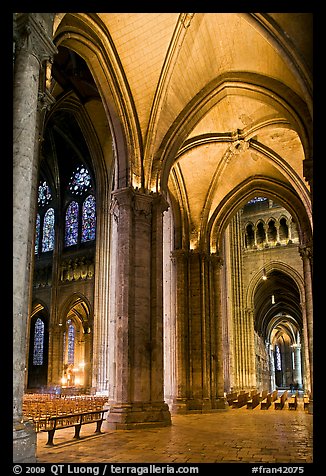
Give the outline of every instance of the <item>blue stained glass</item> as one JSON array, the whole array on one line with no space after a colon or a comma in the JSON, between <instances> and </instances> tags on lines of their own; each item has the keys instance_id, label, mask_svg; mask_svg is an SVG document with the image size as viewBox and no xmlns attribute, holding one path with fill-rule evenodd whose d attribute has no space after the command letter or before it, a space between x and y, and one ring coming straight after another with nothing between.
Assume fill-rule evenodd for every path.
<instances>
[{"instance_id":1,"label":"blue stained glass","mask_svg":"<svg viewBox=\"0 0 326 476\"><path fill-rule=\"evenodd\" d=\"M68 327L68 343L67 356L67 360L68 364L73 364L74 362L75 339L75 328L73 324L70 324Z\"/></svg>"},{"instance_id":2,"label":"blue stained glass","mask_svg":"<svg viewBox=\"0 0 326 476\"><path fill-rule=\"evenodd\" d=\"M278 345L275 346L276 358L276 370L282 370L281 361L281 357L280 350Z\"/></svg>"},{"instance_id":3,"label":"blue stained glass","mask_svg":"<svg viewBox=\"0 0 326 476\"><path fill-rule=\"evenodd\" d=\"M33 360L33 365L43 365L44 342L44 323L39 317L36 321L34 331L34 339Z\"/></svg>"},{"instance_id":4,"label":"blue stained glass","mask_svg":"<svg viewBox=\"0 0 326 476\"><path fill-rule=\"evenodd\" d=\"M39 185L38 190L38 203L40 206L44 206L48 204L51 201L52 197L50 189L46 181L45 181Z\"/></svg>"},{"instance_id":5,"label":"blue stained glass","mask_svg":"<svg viewBox=\"0 0 326 476\"><path fill-rule=\"evenodd\" d=\"M93 195L89 195L85 200L82 207L82 235L81 240L82 242L91 241L95 239L96 229L95 198Z\"/></svg>"},{"instance_id":6,"label":"blue stained glass","mask_svg":"<svg viewBox=\"0 0 326 476\"><path fill-rule=\"evenodd\" d=\"M77 244L78 240L78 220L79 206L77 202L73 201L69 204L66 212L65 227L65 246L71 246Z\"/></svg>"},{"instance_id":7,"label":"blue stained glass","mask_svg":"<svg viewBox=\"0 0 326 476\"><path fill-rule=\"evenodd\" d=\"M35 254L39 253L38 252L39 245L40 231L40 216L41 215L37 214L36 219L35 240Z\"/></svg>"},{"instance_id":8,"label":"blue stained glass","mask_svg":"<svg viewBox=\"0 0 326 476\"><path fill-rule=\"evenodd\" d=\"M69 184L69 189L73 194L77 195L81 195L91 188L91 177L86 167L84 166L78 166L75 171L71 177Z\"/></svg>"},{"instance_id":9,"label":"blue stained glass","mask_svg":"<svg viewBox=\"0 0 326 476\"><path fill-rule=\"evenodd\" d=\"M255 197L249 201L248 200L248 204L254 204L260 202L266 201L268 199L264 197Z\"/></svg>"},{"instance_id":10,"label":"blue stained glass","mask_svg":"<svg viewBox=\"0 0 326 476\"><path fill-rule=\"evenodd\" d=\"M43 227L42 248L42 252L50 251L54 249L54 238L55 234L54 225L55 217L53 208L49 208L45 214L44 218Z\"/></svg>"}]
</instances>

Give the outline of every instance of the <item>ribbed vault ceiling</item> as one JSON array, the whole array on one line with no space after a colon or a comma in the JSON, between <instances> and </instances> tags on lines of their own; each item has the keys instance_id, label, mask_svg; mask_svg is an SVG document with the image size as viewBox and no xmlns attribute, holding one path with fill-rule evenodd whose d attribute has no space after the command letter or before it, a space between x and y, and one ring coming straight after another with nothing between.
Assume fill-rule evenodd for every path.
<instances>
[{"instance_id":1,"label":"ribbed vault ceiling","mask_svg":"<svg viewBox=\"0 0 326 476\"><path fill-rule=\"evenodd\" d=\"M161 13L70 13L57 15L55 24L57 44L70 48L83 57L93 76L105 108L109 90L124 125L131 161L130 182L154 191L167 188L186 212L190 228L199 230L205 226L223 197L251 177L259 176L273 179L293 189L304 203L309 217L309 186L303 174L303 160L312 158L311 100L311 14ZM89 92L88 102L95 101L91 88L84 85L82 93ZM100 70L107 71L107 85L99 80ZM57 88L58 97L63 92Z\"/></svg>"}]
</instances>

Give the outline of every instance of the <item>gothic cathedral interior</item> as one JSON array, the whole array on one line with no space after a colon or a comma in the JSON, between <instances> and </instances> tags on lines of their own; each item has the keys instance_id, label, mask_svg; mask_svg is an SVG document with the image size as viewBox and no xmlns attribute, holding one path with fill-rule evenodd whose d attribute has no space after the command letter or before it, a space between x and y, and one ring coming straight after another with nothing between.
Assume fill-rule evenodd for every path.
<instances>
[{"instance_id":1,"label":"gothic cathedral interior","mask_svg":"<svg viewBox=\"0 0 326 476\"><path fill-rule=\"evenodd\" d=\"M296 389L313 396L312 203L312 14L306 13L14 13L13 156L13 388L14 452L17 461L32 461L35 456L35 433L23 416L23 403L25 394L103 395L110 406L108 425L113 429L170 426L175 413L227 409L229 392Z\"/></svg>"}]
</instances>

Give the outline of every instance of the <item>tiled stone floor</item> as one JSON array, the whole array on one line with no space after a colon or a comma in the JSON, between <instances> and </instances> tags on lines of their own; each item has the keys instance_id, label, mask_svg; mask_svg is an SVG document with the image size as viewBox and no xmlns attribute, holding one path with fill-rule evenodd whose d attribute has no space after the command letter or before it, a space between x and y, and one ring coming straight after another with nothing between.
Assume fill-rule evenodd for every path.
<instances>
[{"instance_id":1,"label":"tiled stone floor","mask_svg":"<svg viewBox=\"0 0 326 476\"><path fill-rule=\"evenodd\" d=\"M303 411L302 402L296 411L287 409L287 404L283 410L275 410L271 407L267 410L261 410L259 406L252 410L245 408L224 410L213 413L200 414L172 415L172 426L163 428L143 430L121 430L115 431L106 429L104 422L101 435L94 435L95 424L86 425L81 428L81 440L73 440L74 430L70 428L57 431L54 437L54 447L46 447L47 433L38 433L37 452L37 460L41 463L180 463L229 463L233 462L254 463L313 463L313 416Z\"/></svg>"}]
</instances>

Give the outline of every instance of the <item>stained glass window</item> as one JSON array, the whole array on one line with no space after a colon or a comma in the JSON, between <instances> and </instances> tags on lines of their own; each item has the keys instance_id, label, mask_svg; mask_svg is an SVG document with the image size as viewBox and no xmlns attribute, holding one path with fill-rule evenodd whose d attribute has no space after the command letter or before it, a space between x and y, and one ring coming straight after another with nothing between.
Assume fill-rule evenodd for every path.
<instances>
[{"instance_id":1,"label":"stained glass window","mask_svg":"<svg viewBox=\"0 0 326 476\"><path fill-rule=\"evenodd\" d=\"M38 318L35 323L34 334L34 339L33 360L33 365L43 365L44 340L44 322L39 318Z\"/></svg>"},{"instance_id":2,"label":"stained glass window","mask_svg":"<svg viewBox=\"0 0 326 476\"><path fill-rule=\"evenodd\" d=\"M259 202L263 202L267 200L267 198L263 197L255 197L249 201L248 200L248 204L254 204Z\"/></svg>"},{"instance_id":3,"label":"stained glass window","mask_svg":"<svg viewBox=\"0 0 326 476\"><path fill-rule=\"evenodd\" d=\"M83 203L82 210L82 232L81 241L83 242L90 241L95 239L96 224L95 203L95 198L93 195L89 195Z\"/></svg>"},{"instance_id":4,"label":"stained glass window","mask_svg":"<svg viewBox=\"0 0 326 476\"><path fill-rule=\"evenodd\" d=\"M69 189L73 194L77 195L81 195L88 191L91 187L91 177L86 167L82 165L77 167L75 171L72 175L69 184Z\"/></svg>"},{"instance_id":5,"label":"stained glass window","mask_svg":"<svg viewBox=\"0 0 326 476\"><path fill-rule=\"evenodd\" d=\"M70 323L68 327L68 337L67 356L67 363L69 364L73 364L74 362L75 339L75 327L71 322L69 319Z\"/></svg>"},{"instance_id":6,"label":"stained glass window","mask_svg":"<svg viewBox=\"0 0 326 476\"><path fill-rule=\"evenodd\" d=\"M45 214L44 217L43 227L42 248L42 252L50 251L54 249L54 238L55 234L54 225L55 217L53 208L49 208Z\"/></svg>"},{"instance_id":7,"label":"stained glass window","mask_svg":"<svg viewBox=\"0 0 326 476\"><path fill-rule=\"evenodd\" d=\"M78 222L79 206L77 202L73 201L69 204L66 212L65 227L65 246L71 246L77 244L78 240Z\"/></svg>"},{"instance_id":8,"label":"stained glass window","mask_svg":"<svg viewBox=\"0 0 326 476\"><path fill-rule=\"evenodd\" d=\"M278 345L275 346L276 358L276 370L282 370L281 361L281 355L280 350Z\"/></svg>"},{"instance_id":9,"label":"stained glass window","mask_svg":"<svg viewBox=\"0 0 326 476\"><path fill-rule=\"evenodd\" d=\"M41 182L38 188L38 205L40 206L44 206L48 204L51 200L52 198L51 191L46 181L45 180L42 184Z\"/></svg>"},{"instance_id":10,"label":"stained glass window","mask_svg":"<svg viewBox=\"0 0 326 476\"><path fill-rule=\"evenodd\" d=\"M36 219L35 240L35 254L39 253L38 252L39 245L40 233L40 216L41 215L37 214Z\"/></svg>"}]
</instances>

